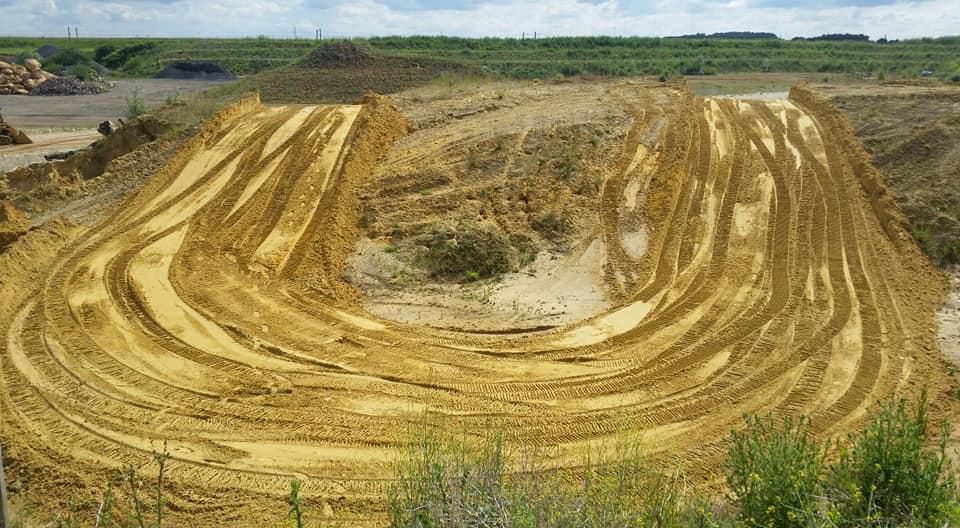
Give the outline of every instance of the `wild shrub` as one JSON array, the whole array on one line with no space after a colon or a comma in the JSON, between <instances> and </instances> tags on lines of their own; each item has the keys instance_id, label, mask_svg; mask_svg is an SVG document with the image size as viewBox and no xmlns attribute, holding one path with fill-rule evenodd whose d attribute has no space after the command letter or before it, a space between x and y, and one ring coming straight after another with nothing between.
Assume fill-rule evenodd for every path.
<instances>
[{"instance_id":1,"label":"wild shrub","mask_svg":"<svg viewBox=\"0 0 960 528\"><path fill-rule=\"evenodd\" d=\"M49 58L49 62L58 64L62 66L71 66L88 63L90 60L79 51L73 48L66 48Z\"/></svg>"},{"instance_id":2,"label":"wild shrub","mask_svg":"<svg viewBox=\"0 0 960 528\"><path fill-rule=\"evenodd\" d=\"M129 119L133 119L147 112L145 103L142 96L142 89L138 86L133 88L130 94L125 97L125 114Z\"/></svg>"},{"instance_id":3,"label":"wild shrub","mask_svg":"<svg viewBox=\"0 0 960 528\"><path fill-rule=\"evenodd\" d=\"M442 229L435 232L426 243L426 249L417 256L415 262L436 277L449 278L464 278L468 272L473 272L472 279L490 278L511 271L511 259L510 246L506 238L494 229L471 225L464 225L454 229Z\"/></svg>"},{"instance_id":4,"label":"wild shrub","mask_svg":"<svg viewBox=\"0 0 960 528\"><path fill-rule=\"evenodd\" d=\"M564 180L568 179L573 175L577 168L577 158L572 148L566 149L562 158L559 162L557 168L559 176Z\"/></svg>"},{"instance_id":5,"label":"wild shrub","mask_svg":"<svg viewBox=\"0 0 960 528\"><path fill-rule=\"evenodd\" d=\"M808 420L785 417L781 422L770 416L763 417L747 416L747 430L732 432L724 466L727 483L739 508L739 520L746 527L795 527L808 526L818 515L817 497L820 492L820 483L823 451L811 436Z\"/></svg>"},{"instance_id":6,"label":"wild shrub","mask_svg":"<svg viewBox=\"0 0 960 528\"><path fill-rule=\"evenodd\" d=\"M947 425L942 423L938 445L932 449L927 447L929 428L925 391L912 409L907 400L899 398L879 403L868 412L868 423L864 429L849 436L845 445L841 446L838 461L829 468L829 495L831 502L830 519L838 526L850 527L923 526L944 526L956 513L957 490L954 476L948 472L949 462L946 455Z\"/></svg>"},{"instance_id":7,"label":"wild shrub","mask_svg":"<svg viewBox=\"0 0 960 528\"><path fill-rule=\"evenodd\" d=\"M70 68L68 74L80 80L87 81L92 81L96 79L96 71L92 68L83 64L78 64Z\"/></svg>"},{"instance_id":8,"label":"wild shrub","mask_svg":"<svg viewBox=\"0 0 960 528\"><path fill-rule=\"evenodd\" d=\"M38 60L40 59L39 55L35 52L31 50L23 51L16 54L14 58L14 62L18 64L23 65L27 60L32 59Z\"/></svg>"},{"instance_id":9,"label":"wild shrub","mask_svg":"<svg viewBox=\"0 0 960 528\"><path fill-rule=\"evenodd\" d=\"M934 248L934 239L933 234L929 226L923 225L914 228L913 235L918 245L926 254L930 255Z\"/></svg>"},{"instance_id":10,"label":"wild shrub","mask_svg":"<svg viewBox=\"0 0 960 528\"><path fill-rule=\"evenodd\" d=\"M156 43L152 42L143 42L129 45L114 50L102 57L102 63L106 66L114 69L123 67L129 60L156 47Z\"/></svg>"},{"instance_id":11,"label":"wild shrub","mask_svg":"<svg viewBox=\"0 0 960 528\"><path fill-rule=\"evenodd\" d=\"M559 502L548 495L541 499L549 521L545 526L584 527L598 528L605 527L672 527L688 526L688 510L679 472L665 473L660 472L645 453L641 443L628 436L616 441L612 449L599 449L587 459L580 482L562 489Z\"/></svg>"},{"instance_id":12,"label":"wild shrub","mask_svg":"<svg viewBox=\"0 0 960 528\"><path fill-rule=\"evenodd\" d=\"M941 247L940 261L942 265L955 265L960 264L960 240L953 239L945 241Z\"/></svg>"},{"instance_id":13,"label":"wild shrub","mask_svg":"<svg viewBox=\"0 0 960 528\"><path fill-rule=\"evenodd\" d=\"M430 431L425 424L422 429L416 432L406 449L396 462L394 470L396 480L388 492L391 527L510 526L513 511L520 507L506 492L507 462L506 446L502 435L496 434L485 442L479 442L464 435L456 435L441 431Z\"/></svg>"},{"instance_id":14,"label":"wild shrub","mask_svg":"<svg viewBox=\"0 0 960 528\"><path fill-rule=\"evenodd\" d=\"M107 44L96 47L94 51L93 57L96 62L103 62L106 57L116 50L116 47L113 45Z\"/></svg>"},{"instance_id":15,"label":"wild shrub","mask_svg":"<svg viewBox=\"0 0 960 528\"><path fill-rule=\"evenodd\" d=\"M395 528L458 527L574 528L707 527L719 526L710 507L688 499L678 472L662 473L644 454L641 443L633 436L621 436L612 445L595 447L586 456L579 470L552 470L544 466L542 453L512 447L502 430L479 437L453 433L440 426L424 422L415 429L407 446L394 464L394 480L388 491L390 526Z\"/></svg>"},{"instance_id":16,"label":"wild shrub","mask_svg":"<svg viewBox=\"0 0 960 528\"><path fill-rule=\"evenodd\" d=\"M568 213L563 209L559 207L548 207L532 217L531 226L545 238L549 240L555 240L568 233L573 229L573 222Z\"/></svg>"}]
</instances>

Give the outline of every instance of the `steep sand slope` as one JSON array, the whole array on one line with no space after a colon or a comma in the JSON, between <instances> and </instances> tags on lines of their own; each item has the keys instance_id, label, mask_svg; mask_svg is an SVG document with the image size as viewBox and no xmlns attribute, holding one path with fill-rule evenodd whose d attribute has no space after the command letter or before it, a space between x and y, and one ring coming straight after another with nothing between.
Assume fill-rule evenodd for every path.
<instances>
[{"instance_id":1,"label":"steep sand slope","mask_svg":"<svg viewBox=\"0 0 960 528\"><path fill-rule=\"evenodd\" d=\"M63 473L80 482L97 483L107 468L144 460L167 439L173 458L168 469L176 514L222 520L226 510L247 520L276 518L283 510L277 498L292 475L306 480L312 495L337 501L336 511L378 509L390 455L423 409L434 411L473 431L502 424L517 441L527 446L558 446L555 463L575 463L577 447L615 433L626 423L642 423L654 449L679 455L696 471L709 473L722 451L722 438L748 412L807 413L818 434L842 433L876 398L930 384L939 412L948 386L935 343L933 314L944 285L906 234L849 128L834 110L801 88L787 100L753 102L696 98L680 87L621 84L608 91L634 122L603 184L597 214L608 261L603 275L618 304L595 318L545 332L474 335L378 320L359 309L341 273L358 235L358 187L406 125L387 100L371 97L354 106L265 107L247 99L220 115L114 217L80 237L30 276L3 268L0 285L9 289L0 326L0 415L5 439L39 482ZM621 228L621 217L642 206L648 250L637 257ZM651 104L653 91L669 104Z\"/></svg>"}]
</instances>

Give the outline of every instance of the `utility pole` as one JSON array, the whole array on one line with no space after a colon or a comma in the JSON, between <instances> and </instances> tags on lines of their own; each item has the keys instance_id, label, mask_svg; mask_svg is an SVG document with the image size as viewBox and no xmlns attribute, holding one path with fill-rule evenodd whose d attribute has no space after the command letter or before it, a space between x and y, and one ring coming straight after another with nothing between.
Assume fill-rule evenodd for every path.
<instances>
[{"instance_id":1,"label":"utility pole","mask_svg":"<svg viewBox=\"0 0 960 528\"><path fill-rule=\"evenodd\" d=\"M67 30L68 44L71 40L71 33L70 28L71 27L67 26Z\"/></svg>"},{"instance_id":2,"label":"utility pole","mask_svg":"<svg viewBox=\"0 0 960 528\"><path fill-rule=\"evenodd\" d=\"M322 28L320 27L319 26L317 30L318 34L318 40L322 40Z\"/></svg>"},{"instance_id":3,"label":"utility pole","mask_svg":"<svg viewBox=\"0 0 960 528\"><path fill-rule=\"evenodd\" d=\"M9 528L12 524L12 520L8 508L8 502L5 479L3 467L2 448L0 446L0 528Z\"/></svg>"},{"instance_id":4,"label":"utility pole","mask_svg":"<svg viewBox=\"0 0 960 528\"><path fill-rule=\"evenodd\" d=\"M74 27L75 39L76 40L78 41L79 39L78 32L78 28L76 27Z\"/></svg>"}]
</instances>

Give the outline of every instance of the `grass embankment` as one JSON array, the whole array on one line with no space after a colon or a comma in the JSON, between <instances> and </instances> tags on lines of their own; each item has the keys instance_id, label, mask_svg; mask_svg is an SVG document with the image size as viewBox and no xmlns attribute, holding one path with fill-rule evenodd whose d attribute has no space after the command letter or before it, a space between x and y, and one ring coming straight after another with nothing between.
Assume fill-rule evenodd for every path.
<instances>
[{"instance_id":1,"label":"grass embankment","mask_svg":"<svg viewBox=\"0 0 960 528\"><path fill-rule=\"evenodd\" d=\"M960 77L960 37L910 40L884 44L860 41L793 41L774 39L661 38L627 37L570 37L522 40L493 38L473 39L450 37L380 37L368 39L368 44L376 50L413 58L427 57L454 61L509 78L540 78L558 75L576 75L581 74L623 76L644 75L696 75L743 72L802 72L871 74L887 76L915 77L928 68L941 78Z\"/></svg>"},{"instance_id":2,"label":"grass embankment","mask_svg":"<svg viewBox=\"0 0 960 528\"><path fill-rule=\"evenodd\" d=\"M582 468L575 470L553 470L545 468L536 453L513 450L501 433L473 440L422 429L395 465L396 480L389 492L390 524L394 527L496 526L501 527L824 527L955 527L958 517L956 482L945 453L946 425L940 431L939 442L930 448L926 441L938 435L930 428L924 396L915 406L900 399L877 404L868 414L866 426L836 444L821 443L813 437L806 419L747 417L745 430L732 432L722 467L727 494L712 497L687 484L679 467L666 467L645 456L641 443L624 436L615 446L584 455Z\"/></svg>"}]
</instances>

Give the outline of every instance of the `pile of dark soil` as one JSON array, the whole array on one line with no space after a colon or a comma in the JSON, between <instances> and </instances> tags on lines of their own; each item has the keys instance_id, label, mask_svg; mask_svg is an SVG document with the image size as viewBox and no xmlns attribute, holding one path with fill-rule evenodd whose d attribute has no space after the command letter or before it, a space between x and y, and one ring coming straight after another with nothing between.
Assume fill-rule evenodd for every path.
<instances>
[{"instance_id":1,"label":"pile of dark soil","mask_svg":"<svg viewBox=\"0 0 960 528\"><path fill-rule=\"evenodd\" d=\"M36 53L42 58L45 59L61 53L63 49L57 46L49 44L46 44L36 49Z\"/></svg>"},{"instance_id":2,"label":"pile of dark soil","mask_svg":"<svg viewBox=\"0 0 960 528\"><path fill-rule=\"evenodd\" d=\"M236 76L228 70L213 62L203 62L177 61L169 64L155 76L155 78L170 79L195 80L235 80Z\"/></svg>"},{"instance_id":3,"label":"pile of dark soil","mask_svg":"<svg viewBox=\"0 0 960 528\"><path fill-rule=\"evenodd\" d=\"M378 58L373 53L350 41L340 41L326 44L316 49L304 62L307 65L320 68L325 67L341 67L372 63L377 61Z\"/></svg>"},{"instance_id":4,"label":"pile of dark soil","mask_svg":"<svg viewBox=\"0 0 960 528\"><path fill-rule=\"evenodd\" d=\"M48 80L28 93L32 96L53 96L76 95L92 95L102 93L104 90L101 86L76 79L72 79L60 77Z\"/></svg>"},{"instance_id":5,"label":"pile of dark soil","mask_svg":"<svg viewBox=\"0 0 960 528\"><path fill-rule=\"evenodd\" d=\"M378 53L348 41L323 44L302 62L293 66L269 71L250 79L250 89L260 89L264 103L351 103L369 91L385 94L395 93L420 85L445 73L465 73L468 69L461 65L443 61L415 59Z\"/></svg>"}]
</instances>

